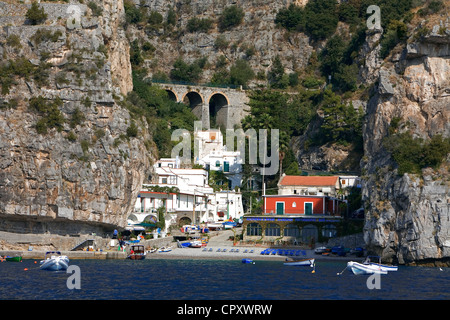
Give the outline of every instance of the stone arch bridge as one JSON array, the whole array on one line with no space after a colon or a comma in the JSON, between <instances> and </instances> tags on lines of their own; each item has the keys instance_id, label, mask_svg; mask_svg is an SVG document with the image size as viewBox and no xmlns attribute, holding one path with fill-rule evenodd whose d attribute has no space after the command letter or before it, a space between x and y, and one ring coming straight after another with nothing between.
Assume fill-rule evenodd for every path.
<instances>
[{"instance_id":1,"label":"stone arch bridge","mask_svg":"<svg viewBox=\"0 0 450 320\"><path fill-rule=\"evenodd\" d=\"M241 120L248 114L247 110L248 108L247 104L249 100L245 91L237 89L211 87L198 85L192 86L188 85L170 84L158 83L160 87L168 92L170 98L175 101L184 103L190 106L193 113L202 121L202 125L204 129L216 128L220 127L228 129L232 129L236 125L240 126Z\"/></svg>"}]
</instances>

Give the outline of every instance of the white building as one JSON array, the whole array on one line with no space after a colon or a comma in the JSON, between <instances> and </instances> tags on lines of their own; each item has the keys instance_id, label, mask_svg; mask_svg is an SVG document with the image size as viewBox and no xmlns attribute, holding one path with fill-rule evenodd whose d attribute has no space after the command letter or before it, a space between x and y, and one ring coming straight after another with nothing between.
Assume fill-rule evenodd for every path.
<instances>
[{"instance_id":1,"label":"white building","mask_svg":"<svg viewBox=\"0 0 450 320\"><path fill-rule=\"evenodd\" d=\"M241 187L242 179L243 175L242 170L242 166L243 162L239 151L227 151L226 147L223 143L223 136L220 130L216 129L209 129L211 130L199 131L195 131L194 136L195 142L198 149L198 153L195 159L195 164L200 164L205 168L214 171L223 171L230 182L230 189L237 187Z\"/></svg>"},{"instance_id":2,"label":"white building","mask_svg":"<svg viewBox=\"0 0 450 320\"><path fill-rule=\"evenodd\" d=\"M129 223L134 224L142 222L145 220L157 220L157 209L161 207L165 207L166 217L166 227L172 224L184 224L199 223L211 221L215 222L227 220L227 218L238 218L243 215L242 198L240 192L231 191L225 192L215 192L208 184L208 171L201 169L189 169L179 168L176 159L161 159L154 166L156 174L155 183L143 185L142 189L138 196L133 213L129 216Z\"/></svg>"}]
</instances>

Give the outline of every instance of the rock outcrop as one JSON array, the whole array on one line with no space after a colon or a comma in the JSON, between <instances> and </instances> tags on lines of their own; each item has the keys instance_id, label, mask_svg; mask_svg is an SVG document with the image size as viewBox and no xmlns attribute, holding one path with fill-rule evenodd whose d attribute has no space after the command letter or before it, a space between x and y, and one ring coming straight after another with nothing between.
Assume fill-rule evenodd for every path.
<instances>
[{"instance_id":1,"label":"rock outcrop","mask_svg":"<svg viewBox=\"0 0 450 320\"><path fill-rule=\"evenodd\" d=\"M133 0L137 7L160 13L165 19L171 7L177 12L177 20L175 30L162 28L147 30L132 28L128 30L131 40L138 39L141 43L148 42L156 49L153 56L145 61L151 71L150 78L158 71L168 75L176 59L181 58L190 63L200 58L207 58L207 62L211 67L204 69L199 83L206 83L210 81L214 73L214 67L221 56L225 58L226 65L230 65L239 59L246 59L256 74L260 72L265 74L269 71L276 56L280 58L287 74L292 73L305 67L313 50L308 37L303 33L295 32L289 33L274 24L275 17L278 11L293 2L304 5L307 1L289 1L280 2L267 0L249 1L237 1L233 0L219 1L197 1ZM242 8L245 14L242 23L228 30L220 30L218 23L223 10L232 5L237 5ZM202 19L209 19L214 22L209 32L187 32L187 25L190 19L195 17ZM216 42L219 36L223 43L218 50ZM254 84L259 83L256 78ZM265 80L260 84L266 84Z\"/></svg>"},{"instance_id":2,"label":"rock outcrop","mask_svg":"<svg viewBox=\"0 0 450 320\"><path fill-rule=\"evenodd\" d=\"M430 35L419 37L411 37L402 51L394 51L379 68L376 91L367 106L367 119L363 129L365 156L362 162L363 180L363 197L366 209L366 219L364 229L364 238L369 249L381 255L384 260L404 264L450 264L450 236L449 157L438 169L424 168L421 174L410 174L398 175L397 165L383 146L383 140L389 133L391 121L395 118L416 137L428 140L436 134L440 134L447 138L450 134L450 49L450 32L447 20L443 33L442 27L434 28ZM442 30L439 34L434 32L438 29Z\"/></svg>"},{"instance_id":3,"label":"rock outcrop","mask_svg":"<svg viewBox=\"0 0 450 320\"><path fill-rule=\"evenodd\" d=\"M83 4L66 4L46 3L41 5L47 15L46 21L38 25L30 25L24 16L30 5L0 2L0 55L5 58L2 63L4 69L20 61L27 68L22 72L12 72L12 85L6 90L5 79L0 102L0 230L16 232L73 234L96 232L100 234L118 227L125 227L127 218L142 184L147 176L155 150L147 150L145 140L151 140L147 129L139 119L132 119L128 111L118 105L120 96L132 90L131 71L128 42L120 25L124 20L123 1L95 1L102 10L101 16ZM45 106L58 104L56 113L52 114L32 109L30 99L41 97ZM138 129L137 135L126 130L136 122ZM40 131L37 124L45 125L48 129Z\"/></svg>"}]
</instances>

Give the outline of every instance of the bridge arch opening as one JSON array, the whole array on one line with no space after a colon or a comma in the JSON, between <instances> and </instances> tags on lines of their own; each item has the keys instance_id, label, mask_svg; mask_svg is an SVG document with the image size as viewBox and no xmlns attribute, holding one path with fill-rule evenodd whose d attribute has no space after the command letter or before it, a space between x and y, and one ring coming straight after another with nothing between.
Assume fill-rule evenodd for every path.
<instances>
[{"instance_id":1,"label":"bridge arch opening","mask_svg":"<svg viewBox=\"0 0 450 320\"><path fill-rule=\"evenodd\" d=\"M189 105L193 113L200 119L202 118L202 112L203 98L199 93L195 91L191 91L184 95L183 100L182 102L187 105Z\"/></svg>"},{"instance_id":2,"label":"bridge arch opening","mask_svg":"<svg viewBox=\"0 0 450 320\"><path fill-rule=\"evenodd\" d=\"M227 120L226 113L226 108L223 108L229 105L228 98L224 94L220 93L213 93L209 99L209 105L210 123L210 127L213 128L221 127L226 128L227 123L226 118Z\"/></svg>"},{"instance_id":3,"label":"bridge arch opening","mask_svg":"<svg viewBox=\"0 0 450 320\"><path fill-rule=\"evenodd\" d=\"M167 89L164 91L166 91L170 100L177 102L178 100L177 95L171 90Z\"/></svg>"}]
</instances>

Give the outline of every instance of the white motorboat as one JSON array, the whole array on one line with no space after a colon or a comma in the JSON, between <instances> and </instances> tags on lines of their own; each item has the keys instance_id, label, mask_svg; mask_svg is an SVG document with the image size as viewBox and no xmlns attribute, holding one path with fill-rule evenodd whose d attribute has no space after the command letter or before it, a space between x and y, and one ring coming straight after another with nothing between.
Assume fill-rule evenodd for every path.
<instances>
[{"instance_id":1,"label":"white motorboat","mask_svg":"<svg viewBox=\"0 0 450 320\"><path fill-rule=\"evenodd\" d=\"M383 270L379 267L375 265L363 264L352 261L347 262L347 267L349 267L355 275L368 274L387 274L388 272Z\"/></svg>"},{"instance_id":2,"label":"white motorboat","mask_svg":"<svg viewBox=\"0 0 450 320\"><path fill-rule=\"evenodd\" d=\"M381 258L378 256L367 256L363 264L368 265L366 264L378 267L382 270L388 272L393 272L398 270L398 266L388 265L381 264ZM377 264L376 262L373 262L373 260L377 260Z\"/></svg>"},{"instance_id":3,"label":"white motorboat","mask_svg":"<svg viewBox=\"0 0 450 320\"><path fill-rule=\"evenodd\" d=\"M193 248L201 248L202 246L202 241L198 240L196 240L189 243L191 244L190 247Z\"/></svg>"},{"instance_id":4,"label":"white motorboat","mask_svg":"<svg viewBox=\"0 0 450 320\"><path fill-rule=\"evenodd\" d=\"M315 259L313 258L309 259L307 259L293 260L284 262L284 265L289 266L308 266L313 267L314 265Z\"/></svg>"},{"instance_id":5,"label":"white motorboat","mask_svg":"<svg viewBox=\"0 0 450 320\"><path fill-rule=\"evenodd\" d=\"M325 252L327 252L327 248L323 246L321 247L319 247L314 250L315 254L321 254Z\"/></svg>"},{"instance_id":6,"label":"white motorboat","mask_svg":"<svg viewBox=\"0 0 450 320\"><path fill-rule=\"evenodd\" d=\"M158 252L162 253L167 252L173 251L172 250L172 248L170 247L160 247L162 248L158 249Z\"/></svg>"},{"instance_id":7,"label":"white motorboat","mask_svg":"<svg viewBox=\"0 0 450 320\"><path fill-rule=\"evenodd\" d=\"M69 264L69 259L67 256L63 255L58 251L49 251L48 253L47 251L44 260L40 261L40 269L45 270L56 271L61 270L65 270L68 268Z\"/></svg>"}]
</instances>

